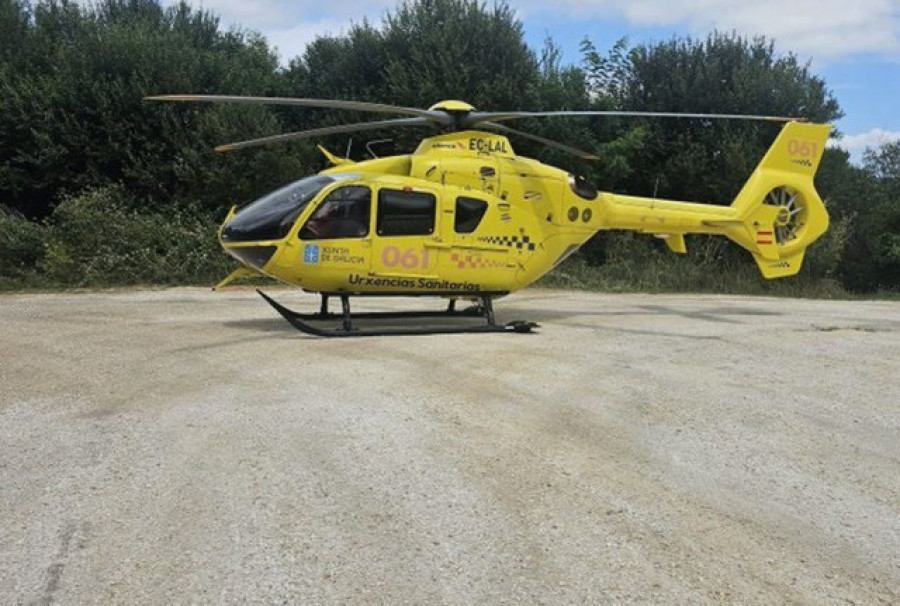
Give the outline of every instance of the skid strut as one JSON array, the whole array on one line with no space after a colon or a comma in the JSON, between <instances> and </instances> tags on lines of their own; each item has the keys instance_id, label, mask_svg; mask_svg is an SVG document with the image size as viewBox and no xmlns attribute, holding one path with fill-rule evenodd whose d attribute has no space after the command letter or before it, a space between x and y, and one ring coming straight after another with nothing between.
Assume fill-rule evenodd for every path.
<instances>
[{"instance_id":1,"label":"skid strut","mask_svg":"<svg viewBox=\"0 0 900 606\"><path fill-rule=\"evenodd\" d=\"M497 325L494 314L491 296L479 296L479 304L464 310L456 311L455 300L451 300L446 311L430 312L376 312L357 314L351 314L350 295L340 295L342 307L341 320L341 327L328 329L313 325L310 321L333 318L333 314L328 311L328 296L323 294L319 314L301 314L282 305L261 291L257 290L260 296L267 302L296 329L309 335L325 337L415 335L505 332L528 333L539 326L535 322L516 321L503 325ZM487 323L480 326L444 326L422 327L376 328L371 329L357 328L353 323L354 318L426 318L483 317Z\"/></svg>"}]
</instances>

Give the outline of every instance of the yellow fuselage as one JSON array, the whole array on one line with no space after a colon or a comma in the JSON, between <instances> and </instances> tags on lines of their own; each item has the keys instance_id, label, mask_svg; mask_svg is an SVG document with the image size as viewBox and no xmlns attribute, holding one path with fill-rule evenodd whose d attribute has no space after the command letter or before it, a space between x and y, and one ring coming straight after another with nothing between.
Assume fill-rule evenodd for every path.
<instances>
[{"instance_id":1,"label":"yellow fuselage","mask_svg":"<svg viewBox=\"0 0 900 606\"><path fill-rule=\"evenodd\" d=\"M242 262L267 275L314 292L361 294L444 294L509 293L534 282L601 229L631 229L663 236L672 250L683 253L685 233L721 233L759 254L760 263L766 252L754 249L765 225L747 220L752 206L739 200L732 206L715 206L622 196L599 192L562 170L514 154L506 137L468 130L424 139L414 153L356 163L343 161L319 174L326 183L303 207L298 216L287 215L281 232L266 232L264 239L229 238L246 210L231 213L220 231L224 248ZM326 205L350 209L340 221L363 221L351 231L334 235L312 232ZM810 204L821 204L809 178L809 188L802 179L791 183ZM369 196L367 213L361 212L367 202L334 202L350 196ZM775 256L781 265L771 271L790 273L797 271ZM809 229L812 240L827 226L822 224Z\"/></svg>"},{"instance_id":2,"label":"yellow fuselage","mask_svg":"<svg viewBox=\"0 0 900 606\"><path fill-rule=\"evenodd\" d=\"M338 166L320 173L342 178L326 187L307 206L284 238L246 242L222 242L232 255L244 248L275 247L273 255L258 269L265 274L314 292L439 294L491 292L502 293L514 291L545 275L567 250L576 248L603 226L603 204L600 196L580 197L570 188L568 174L533 160L514 156L507 138L479 132L462 132L424 140L414 154ZM301 228L334 189L358 185L372 190L368 232L365 236L305 239L300 237ZM434 223L430 233L403 235L379 233L379 201L384 191L430 194L435 202ZM457 231L457 199L483 200L487 208L474 230Z\"/></svg>"}]
</instances>

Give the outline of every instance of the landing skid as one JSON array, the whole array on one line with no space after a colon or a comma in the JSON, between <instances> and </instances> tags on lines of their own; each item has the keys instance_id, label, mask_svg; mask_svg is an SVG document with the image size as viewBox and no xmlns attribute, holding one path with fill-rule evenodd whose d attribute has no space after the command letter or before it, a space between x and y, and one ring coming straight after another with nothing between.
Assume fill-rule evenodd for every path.
<instances>
[{"instance_id":1,"label":"landing skid","mask_svg":"<svg viewBox=\"0 0 900 606\"><path fill-rule=\"evenodd\" d=\"M307 334L320 337L343 337L388 336L477 333L529 333L538 326L535 322L516 321L503 325L497 325L494 316L491 297L486 296L480 297L482 304L460 311L455 310L455 301L451 300L446 311L440 312L377 312L357 314L350 314L349 295L340 295L343 313L339 315L328 312L328 295L322 295L322 304L319 314L302 314L287 308L257 289L258 294L296 329ZM407 327L384 329L361 329L354 326L352 320L356 318L429 318L484 317L487 324L480 326L457 326ZM342 321L341 327L332 329L326 329L312 325L310 321L337 319L339 316Z\"/></svg>"}]
</instances>

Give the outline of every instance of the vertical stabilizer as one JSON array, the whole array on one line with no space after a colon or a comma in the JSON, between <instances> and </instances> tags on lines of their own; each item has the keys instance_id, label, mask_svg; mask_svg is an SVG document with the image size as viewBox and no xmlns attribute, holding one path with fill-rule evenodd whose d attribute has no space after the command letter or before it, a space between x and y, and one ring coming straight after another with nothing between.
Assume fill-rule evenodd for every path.
<instances>
[{"instance_id":1,"label":"vertical stabilizer","mask_svg":"<svg viewBox=\"0 0 900 606\"><path fill-rule=\"evenodd\" d=\"M794 275L799 271L806 248L826 231L829 221L825 207L813 184L813 179L822 157L831 126L826 125L791 122L785 126L735 200L733 207L737 212L740 223L727 226L724 233L752 253L763 275L768 279Z\"/></svg>"}]
</instances>

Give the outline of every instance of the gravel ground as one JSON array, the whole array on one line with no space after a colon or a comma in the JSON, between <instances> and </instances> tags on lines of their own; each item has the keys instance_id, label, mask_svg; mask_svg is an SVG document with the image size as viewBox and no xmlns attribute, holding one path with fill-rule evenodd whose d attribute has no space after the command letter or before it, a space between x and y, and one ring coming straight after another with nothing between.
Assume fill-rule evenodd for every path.
<instances>
[{"instance_id":1,"label":"gravel ground","mask_svg":"<svg viewBox=\"0 0 900 606\"><path fill-rule=\"evenodd\" d=\"M498 318L537 320L543 327L534 335L465 335L322 340L297 334L250 290L215 294L201 288L80 294L0 295L0 604L346 603L383 604L765 603L858 604L900 603L900 302L817 301L711 296L611 295L531 290L498 302ZM359 310L438 306L433 300L360 301ZM286 305L314 310L318 301L295 291L274 291Z\"/></svg>"}]
</instances>

